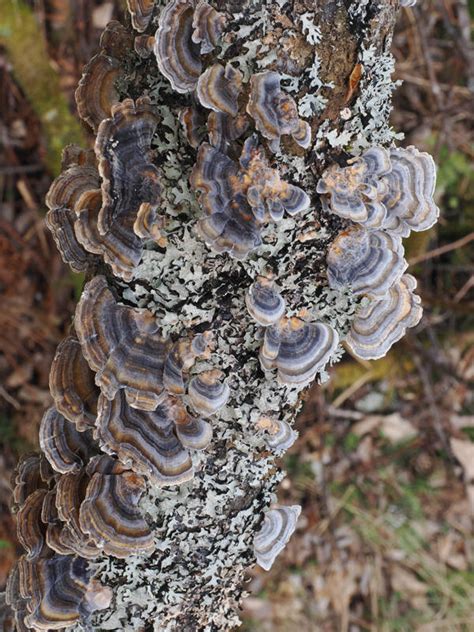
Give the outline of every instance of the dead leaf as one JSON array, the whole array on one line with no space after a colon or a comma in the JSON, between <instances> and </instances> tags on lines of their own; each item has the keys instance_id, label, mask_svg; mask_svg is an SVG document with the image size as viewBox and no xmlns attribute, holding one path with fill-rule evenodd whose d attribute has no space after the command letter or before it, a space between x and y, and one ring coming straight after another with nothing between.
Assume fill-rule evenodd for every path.
<instances>
[{"instance_id":1,"label":"dead leaf","mask_svg":"<svg viewBox=\"0 0 474 632\"><path fill-rule=\"evenodd\" d=\"M455 456L460 463L464 471L466 483L474 483L474 443L468 440L463 440L452 438L451 441L451 447Z\"/></svg>"},{"instance_id":2,"label":"dead leaf","mask_svg":"<svg viewBox=\"0 0 474 632\"><path fill-rule=\"evenodd\" d=\"M417 429L407 420L402 417L399 413L392 413L394 414L383 417L381 425L381 430L386 438L390 441L394 443L402 441L406 441L415 437L418 433Z\"/></svg>"},{"instance_id":3,"label":"dead leaf","mask_svg":"<svg viewBox=\"0 0 474 632\"><path fill-rule=\"evenodd\" d=\"M426 595L429 589L428 585L421 581L411 572L398 565L392 567L392 571L390 576L390 580L393 590L400 593L402 597L411 603L416 608L422 609L426 608Z\"/></svg>"},{"instance_id":4,"label":"dead leaf","mask_svg":"<svg viewBox=\"0 0 474 632\"><path fill-rule=\"evenodd\" d=\"M357 63L354 67L349 78L348 87L345 99L346 105L351 100L355 93L357 89L363 73L364 68L362 64Z\"/></svg>"},{"instance_id":5,"label":"dead leaf","mask_svg":"<svg viewBox=\"0 0 474 632\"><path fill-rule=\"evenodd\" d=\"M467 494L469 502L471 515L474 515L474 443L470 441L453 438L451 440L451 447L455 456L460 463L463 469L466 486Z\"/></svg>"}]
</instances>

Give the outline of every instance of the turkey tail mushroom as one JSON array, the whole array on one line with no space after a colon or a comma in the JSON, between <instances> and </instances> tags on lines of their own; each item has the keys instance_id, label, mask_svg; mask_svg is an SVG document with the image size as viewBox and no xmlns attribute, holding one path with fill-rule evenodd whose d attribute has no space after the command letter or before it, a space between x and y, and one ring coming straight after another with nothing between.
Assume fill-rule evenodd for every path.
<instances>
[{"instance_id":1,"label":"turkey tail mushroom","mask_svg":"<svg viewBox=\"0 0 474 632\"><path fill-rule=\"evenodd\" d=\"M112 106L119 101L119 94L116 87L117 82L125 77L124 58L130 49L132 40L131 35L119 22L112 21L107 26L101 37L100 43L101 51L90 60L84 70L75 95L79 116L96 132L102 120L108 118L111 113Z\"/></svg>"},{"instance_id":2,"label":"turkey tail mushroom","mask_svg":"<svg viewBox=\"0 0 474 632\"><path fill-rule=\"evenodd\" d=\"M267 370L277 368L279 381L284 384L304 384L313 380L318 372L323 370L335 351L339 342L339 337L336 331L329 325L321 323L307 323L297 318L283 319L278 323L266 328L263 345L260 350L260 361L263 368Z\"/></svg>"},{"instance_id":3,"label":"turkey tail mushroom","mask_svg":"<svg viewBox=\"0 0 474 632\"><path fill-rule=\"evenodd\" d=\"M265 512L263 524L260 530L256 535L254 539L254 550L258 565L265 570L270 570L276 558L284 548L289 540L295 529L298 518L301 512L301 508L298 504L293 506L281 506L273 508Z\"/></svg>"},{"instance_id":4,"label":"turkey tail mushroom","mask_svg":"<svg viewBox=\"0 0 474 632\"><path fill-rule=\"evenodd\" d=\"M366 295L376 297L382 297L402 276L408 265L404 257L404 252L400 237L381 231L367 231L363 227L353 226L339 234L330 246L327 258L328 267L327 272L330 287L337 290L349 289L356 295Z\"/></svg>"},{"instance_id":5,"label":"turkey tail mushroom","mask_svg":"<svg viewBox=\"0 0 474 632\"><path fill-rule=\"evenodd\" d=\"M392 346L405 335L406 329L416 326L422 317L421 298L414 293L417 283L412 275L405 274L383 297L371 300L357 311L356 316L352 323L351 328L345 342L354 355L364 360L377 359L384 357Z\"/></svg>"}]
</instances>

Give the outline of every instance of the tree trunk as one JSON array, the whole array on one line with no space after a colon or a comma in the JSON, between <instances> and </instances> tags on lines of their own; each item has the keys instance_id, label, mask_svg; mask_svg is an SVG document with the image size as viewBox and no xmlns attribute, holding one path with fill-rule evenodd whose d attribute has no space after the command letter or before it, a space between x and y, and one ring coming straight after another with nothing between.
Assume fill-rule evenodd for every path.
<instances>
[{"instance_id":1,"label":"tree trunk","mask_svg":"<svg viewBox=\"0 0 474 632\"><path fill-rule=\"evenodd\" d=\"M213 440L207 452L200 458L195 479L177 488L152 490L143 505L156 528L158 550L150 557L134 557L124 562L104 557L96 566L98 579L115 589L114 607L96 616L94 626L96 630L227 631L239 626L238 608L244 589L244 571L255 563L253 540L262 522L263 510L276 500L276 491L283 474L255 423L260 416L275 414L292 425L304 394L264 376L258 362L258 328L246 310L244 296L254 276L270 266L294 293L293 310L295 314L303 297L341 331L347 327L354 305L329 291L324 276L326 250L341 224L337 218L320 212L315 187L319 175L329 162L374 144L389 144L396 138L388 123L391 106L393 60L389 52L398 6L397 0L354 2L339 0L250 1L220 0L215 7L231 14L229 28L236 38L225 53L226 59L236 60L246 75L272 68L300 79L286 82L296 100L308 104L304 111L314 110L310 121L315 139L314 151L277 155L276 162L311 196L315 213L281 222L275 242L254 260L241 262L211 252L193 232L194 220L201 212L186 185L196 156L185 146L179 132L177 114L184 101L166 87L152 60L141 65L126 95L151 94L163 119L156 150L166 178L164 194L168 213L177 217L165 256L147 250L132 285L121 288L123 297L133 304L151 309L172 333L182 333L191 322L205 324L215 332L217 348L212 355L230 378L231 400L213 423ZM316 240L298 240L298 236L317 229ZM357 63L363 66L361 79L357 83ZM314 78L309 77L309 69L315 68Z\"/></svg>"}]
</instances>

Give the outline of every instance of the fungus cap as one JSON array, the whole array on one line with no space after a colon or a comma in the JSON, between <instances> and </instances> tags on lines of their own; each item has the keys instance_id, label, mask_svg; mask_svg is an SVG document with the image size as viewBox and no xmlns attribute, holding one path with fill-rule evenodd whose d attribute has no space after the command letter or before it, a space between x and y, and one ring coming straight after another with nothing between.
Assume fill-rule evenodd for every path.
<instances>
[{"instance_id":1,"label":"fungus cap","mask_svg":"<svg viewBox=\"0 0 474 632\"><path fill-rule=\"evenodd\" d=\"M301 508L298 504L293 506L278 506L266 511L264 515L264 520L261 528L254 539L254 550L258 565L265 570L270 570L276 558L286 545L296 527L297 520L301 512Z\"/></svg>"},{"instance_id":2,"label":"fungus cap","mask_svg":"<svg viewBox=\"0 0 474 632\"><path fill-rule=\"evenodd\" d=\"M196 412L206 417L210 416L214 414L227 403L230 395L230 389L227 383L223 380L224 374L218 370L211 370L202 372L191 379L188 388L188 396L191 404Z\"/></svg>"},{"instance_id":3,"label":"fungus cap","mask_svg":"<svg viewBox=\"0 0 474 632\"><path fill-rule=\"evenodd\" d=\"M415 278L406 273L383 297L370 301L358 310L345 342L354 355L364 360L377 359L384 357L392 346L405 335L407 328L416 326L422 317L421 298L414 293L417 284Z\"/></svg>"}]
</instances>

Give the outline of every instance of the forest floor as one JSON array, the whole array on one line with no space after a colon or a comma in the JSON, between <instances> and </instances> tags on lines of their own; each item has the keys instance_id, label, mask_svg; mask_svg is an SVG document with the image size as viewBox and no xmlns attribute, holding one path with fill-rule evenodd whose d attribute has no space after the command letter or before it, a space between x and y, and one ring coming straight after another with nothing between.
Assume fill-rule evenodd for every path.
<instances>
[{"instance_id":1,"label":"forest floor","mask_svg":"<svg viewBox=\"0 0 474 632\"><path fill-rule=\"evenodd\" d=\"M311 388L297 424L299 439L282 461L287 473L278 495L284 503L300 503L304 509L295 534L269 574L256 569L249 574L249 595L243 610L244 632L474 632L474 388L474 50L471 43L474 3L463 0L422 0L416 8L402 11L394 43L397 65L396 78L403 81L395 96L393 126L406 134L405 142L431 152L439 166L437 200L442 212L438 227L407 241L411 272L417 277L424 307L424 320L380 362L362 362L349 358L333 369L329 384ZM58 94L35 91L26 76L8 19L0 18L0 246L0 590L19 550L8 509L11 472L20 453L36 448L38 427L43 410L49 405L48 372L54 350L67 328L83 281L62 263L44 224L44 199L58 162L57 150L50 141L46 121L57 116L61 127L90 141L74 115L73 93L83 65L96 50L99 34L108 20L119 15L121 3L90 0L32 0L23 4L25 26L30 18L35 31L26 35L47 43L31 63L42 64L58 79ZM3 9L12 0L0 0Z\"/></svg>"}]
</instances>

